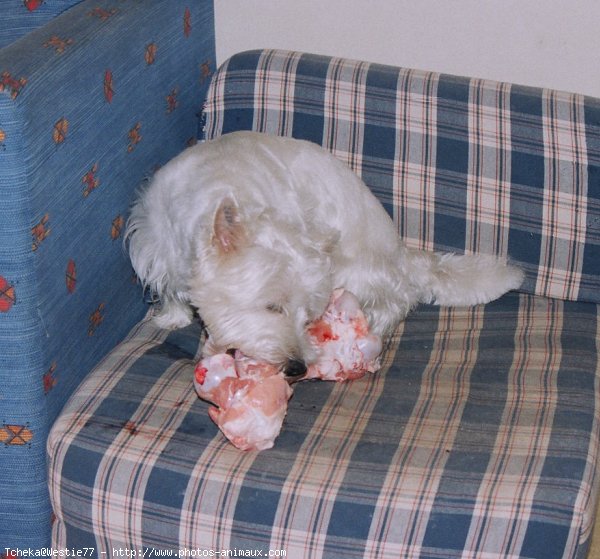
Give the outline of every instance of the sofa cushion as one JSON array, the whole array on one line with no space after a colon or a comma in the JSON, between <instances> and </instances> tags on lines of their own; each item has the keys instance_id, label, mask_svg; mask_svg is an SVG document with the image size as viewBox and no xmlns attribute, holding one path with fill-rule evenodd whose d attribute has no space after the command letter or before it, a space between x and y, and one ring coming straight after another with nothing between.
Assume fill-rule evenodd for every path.
<instances>
[{"instance_id":1,"label":"sofa cushion","mask_svg":"<svg viewBox=\"0 0 600 559\"><path fill-rule=\"evenodd\" d=\"M306 382L296 384L282 431L272 450L246 453L233 448L207 416L208 404L198 399L193 389L193 368L199 349L200 325L171 332L157 330L147 318L84 382L54 426L49 438L50 490L56 516L53 546L72 548L96 547L98 553L116 548L231 549L286 550L288 557L534 557L546 559L584 557L593 522L599 458L598 311L595 304L562 302L524 294L510 294L491 304L462 310L422 305L399 327L383 359L383 370L350 383Z\"/></svg>"},{"instance_id":2,"label":"sofa cushion","mask_svg":"<svg viewBox=\"0 0 600 559\"><path fill-rule=\"evenodd\" d=\"M287 51L267 50L239 53L223 64L212 83L205 112L207 139L238 129L250 129L311 140L329 149L361 175L396 221L399 233L411 246L429 249L496 254L510 257L528 273L524 287L528 292L564 299L600 302L600 101L579 95L494 82Z\"/></svg>"}]
</instances>

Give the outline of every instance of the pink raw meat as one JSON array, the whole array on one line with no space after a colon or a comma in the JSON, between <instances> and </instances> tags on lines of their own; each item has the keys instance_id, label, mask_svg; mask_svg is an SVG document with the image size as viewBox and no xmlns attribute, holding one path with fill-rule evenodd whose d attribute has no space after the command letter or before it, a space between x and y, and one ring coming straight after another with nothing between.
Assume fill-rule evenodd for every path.
<instances>
[{"instance_id":1,"label":"pink raw meat","mask_svg":"<svg viewBox=\"0 0 600 559\"><path fill-rule=\"evenodd\" d=\"M370 334L368 323L360 307L358 299L350 292L343 289L336 289L333 293L328 306L322 317L311 324L308 328L308 333L315 345L319 347L321 353L316 363L309 366L305 379L313 378L336 381L353 380L361 377L368 372L374 372L380 368L379 356L382 350L382 343L380 337Z\"/></svg>"},{"instance_id":2,"label":"pink raw meat","mask_svg":"<svg viewBox=\"0 0 600 559\"><path fill-rule=\"evenodd\" d=\"M264 450L272 447L275 439L279 433L287 410L287 402L293 393L283 375L272 365L250 359L238 351L234 357L227 354L218 354L201 360L196 367L195 372L194 385L200 397L216 405L209 410L209 415L233 445L242 450Z\"/></svg>"},{"instance_id":3,"label":"pink raw meat","mask_svg":"<svg viewBox=\"0 0 600 559\"><path fill-rule=\"evenodd\" d=\"M282 372L273 365L255 360L236 350L234 357L228 354L218 354L202 359L195 368L194 384L199 397L216 405L208 410L209 415L233 445L242 450L262 450L271 448L281 429L287 410L287 402L293 393ZM369 333L368 324L355 295L343 289L335 289L324 315L309 326L307 332L320 352L317 362L309 366L306 375L300 380L315 379L339 381L358 379L368 372L374 372L380 368L379 355L382 349L381 338Z\"/></svg>"}]
</instances>

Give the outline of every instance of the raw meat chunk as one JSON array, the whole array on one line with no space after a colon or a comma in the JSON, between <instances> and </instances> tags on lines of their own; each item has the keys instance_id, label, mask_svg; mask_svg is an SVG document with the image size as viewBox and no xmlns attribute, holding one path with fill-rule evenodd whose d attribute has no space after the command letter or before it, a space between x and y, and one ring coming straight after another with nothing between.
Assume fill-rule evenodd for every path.
<instances>
[{"instance_id":1,"label":"raw meat chunk","mask_svg":"<svg viewBox=\"0 0 600 559\"><path fill-rule=\"evenodd\" d=\"M374 372L380 368L379 356L382 350L382 343L379 337L369 333L368 323L360 307L358 299L350 292L343 289L336 289L333 293L329 304L323 316L312 323L308 328L308 333L314 343L320 350L320 355L316 363L309 366L305 379L317 378L317 379L338 381L358 379L368 372Z\"/></svg>"},{"instance_id":2,"label":"raw meat chunk","mask_svg":"<svg viewBox=\"0 0 600 559\"><path fill-rule=\"evenodd\" d=\"M279 433L287 410L287 402L293 393L282 374L274 366L248 358L238 351L234 357L228 354L218 354L201 360L196 367L194 383L197 392L201 398L213 403L216 407L210 408L208 414L229 440L240 450L264 450L272 447L275 439Z\"/></svg>"}]
</instances>

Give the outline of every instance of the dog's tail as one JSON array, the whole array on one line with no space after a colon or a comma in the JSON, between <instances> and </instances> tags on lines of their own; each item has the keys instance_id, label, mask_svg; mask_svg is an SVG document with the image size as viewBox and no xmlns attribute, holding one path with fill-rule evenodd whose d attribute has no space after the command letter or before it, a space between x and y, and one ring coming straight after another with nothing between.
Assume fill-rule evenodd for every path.
<instances>
[{"instance_id":1,"label":"dog's tail","mask_svg":"<svg viewBox=\"0 0 600 559\"><path fill-rule=\"evenodd\" d=\"M423 287L422 302L433 303L445 306L468 306L486 303L498 298L508 291L518 289L524 280L524 273L520 268L509 264L503 259L486 255L458 255L450 253L419 252L413 252L413 256L425 270L428 280Z\"/></svg>"}]
</instances>

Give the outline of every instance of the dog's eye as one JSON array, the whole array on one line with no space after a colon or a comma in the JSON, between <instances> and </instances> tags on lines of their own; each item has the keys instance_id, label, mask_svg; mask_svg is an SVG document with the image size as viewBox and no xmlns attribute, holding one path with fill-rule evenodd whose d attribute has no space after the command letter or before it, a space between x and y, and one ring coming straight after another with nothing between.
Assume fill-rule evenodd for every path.
<instances>
[{"instance_id":1,"label":"dog's eye","mask_svg":"<svg viewBox=\"0 0 600 559\"><path fill-rule=\"evenodd\" d=\"M283 314L285 313L285 309L280 305L276 303L271 303L266 306L266 310L273 313L279 314Z\"/></svg>"}]
</instances>

